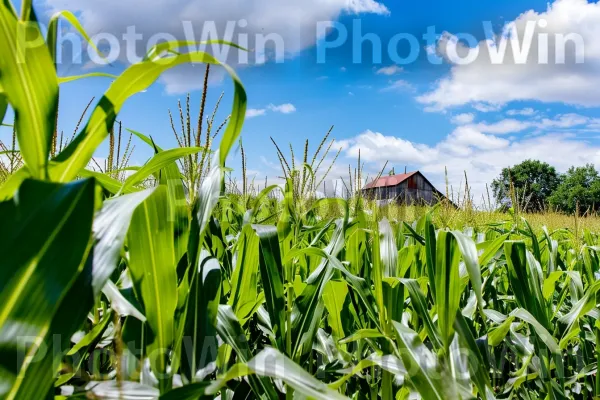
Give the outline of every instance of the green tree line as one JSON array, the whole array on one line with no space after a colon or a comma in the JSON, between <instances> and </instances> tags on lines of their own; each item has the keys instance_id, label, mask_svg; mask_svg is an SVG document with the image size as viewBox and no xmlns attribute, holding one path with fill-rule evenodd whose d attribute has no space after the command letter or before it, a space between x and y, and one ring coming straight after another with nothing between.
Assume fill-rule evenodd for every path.
<instances>
[{"instance_id":1,"label":"green tree line","mask_svg":"<svg viewBox=\"0 0 600 400\"><path fill-rule=\"evenodd\" d=\"M536 160L526 160L521 163L510 168L504 168L499 176L492 183L493 194L498 204L502 207L512 207L517 206L521 211L530 212L541 212L549 210L564 212L570 214L577 213L581 214L598 212L600 208L600 175L593 164L577 167L573 166L564 174L558 173L555 168L547 163Z\"/></svg>"}]
</instances>

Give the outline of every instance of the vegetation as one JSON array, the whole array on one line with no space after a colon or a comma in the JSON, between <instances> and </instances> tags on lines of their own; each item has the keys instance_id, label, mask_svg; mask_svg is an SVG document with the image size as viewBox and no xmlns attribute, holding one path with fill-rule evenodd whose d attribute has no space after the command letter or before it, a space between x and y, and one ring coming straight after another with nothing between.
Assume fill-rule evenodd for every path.
<instances>
[{"instance_id":1,"label":"vegetation","mask_svg":"<svg viewBox=\"0 0 600 400\"><path fill-rule=\"evenodd\" d=\"M499 204L513 207L513 194L518 204L520 209L527 212L539 212L544 211L547 207L548 199L556 189L560 183L560 178L555 168L546 163L535 160L526 160L521 163L510 168L504 168L499 177L492 182L492 188L495 199Z\"/></svg>"},{"instance_id":2,"label":"vegetation","mask_svg":"<svg viewBox=\"0 0 600 400\"><path fill-rule=\"evenodd\" d=\"M589 164L584 167L570 168L566 174L562 177L562 181L554 193L550 196L549 200L550 204L559 209L571 214L575 213L579 214L584 213L596 213L600 207L600 176L593 165Z\"/></svg>"},{"instance_id":3,"label":"vegetation","mask_svg":"<svg viewBox=\"0 0 600 400\"><path fill-rule=\"evenodd\" d=\"M596 215L599 208L600 190L600 176L592 163L582 167L572 167L564 174L558 174L555 168L546 163L534 160L527 160L515 166L503 169L501 175L492 182L492 190L497 203L502 207L508 207L529 213L544 213L552 210L572 215Z\"/></svg>"},{"instance_id":4,"label":"vegetation","mask_svg":"<svg viewBox=\"0 0 600 400\"><path fill-rule=\"evenodd\" d=\"M186 62L220 63L205 52L179 53L180 42L157 46L146 59L117 77L93 110L87 124L65 145L56 145L59 82L54 69L52 28L46 45L26 50L27 63L18 63L17 27L29 20L31 37L41 36L30 2L24 2L20 18L8 2L0 4L0 122L9 104L15 111L15 142L3 152L9 161L0 191L0 397L8 399L57 398L152 398L169 399L232 398L402 399L585 398L600 397L598 289L600 237L589 229L591 221L574 216L569 230L563 216L552 215L560 228L534 227L515 210L509 214L458 209L446 202L433 208L405 207L380 208L356 194L349 199L317 199L312 195L319 182L316 172L328 135L311 158L306 143L302 166L290 165L278 148L286 185L280 200L271 195L280 188L268 185L258 193L248 193L245 177L242 193L225 192L226 157L239 138L245 114L246 92L234 72L226 66L236 90L230 116L219 129L212 129L212 119L203 129L204 100L195 132L190 126L190 111L181 112L182 130L173 128L181 147L165 150L143 133L131 132L154 150L154 156L141 167L126 166L131 145L121 145L123 130L114 124L119 110L128 97L148 87L168 68ZM111 150L105 166L93 161L94 150L106 139ZM351 177L348 193L360 192L361 160Z\"/></svg>"}]
</instances>

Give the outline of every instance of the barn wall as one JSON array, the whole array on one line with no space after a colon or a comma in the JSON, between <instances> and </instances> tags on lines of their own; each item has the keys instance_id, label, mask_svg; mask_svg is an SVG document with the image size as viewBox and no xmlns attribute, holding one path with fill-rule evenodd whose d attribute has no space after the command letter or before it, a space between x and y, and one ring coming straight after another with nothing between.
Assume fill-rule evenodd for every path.
<instances>
[{"instance_id":1,"label":"barn wall","mask_svg":"<svg viewBox=\"0 0 600 400\"><path fill-rule=\"evenodd\" d=\"M423 176L419 174L415 174L403 182L396 186L392 187L382 187L366 190L365 193L369 198L380 200L385 200L396 199L399 203L414 204L420 204L424 203L428 204L432 204L438 201L436 194L437 190L425 180Z\"/></svg>"}]
</instances>

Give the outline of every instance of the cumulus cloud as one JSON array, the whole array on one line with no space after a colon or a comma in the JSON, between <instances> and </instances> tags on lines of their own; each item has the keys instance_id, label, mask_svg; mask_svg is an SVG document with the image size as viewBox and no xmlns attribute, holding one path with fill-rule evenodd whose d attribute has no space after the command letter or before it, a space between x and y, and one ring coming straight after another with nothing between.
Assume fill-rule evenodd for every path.
<instances>
[{"instance_id":1,"label":"cumulus cloud","mask_svg":"<svg viewBox=\"0 0 600 400\"><path fill-rule=\"evenodd\" d=\"M532 116L538 113L532 108L525 108L523 109L515 109L509 110L505 113L510 116Z\"/></svg>"},{"instance_id":2,"label":"cumulus cloud","mask_svg":"<svg viewBox=\"0 0 600 400\"><path fill-rule=\"evenodd\" d=\"M284 114L288 114L293 113L297 111L295 106L291 103L287 103L285 104L278 105L270 104L267 108L272 111Z\"/></svg>"},{"instance_id":3,"label":"cumulus cloud","mask_svg":"<svg viewBox=\"0 0 600 400\"><path fill-rule=\"evenodd\" d=\"M120 48L119 60L126 61L132 58L126 52L124 36L134 28L136 34L142 36L134 48L136 58L144 56L151 37L159 41L179 39L186 40L193 34L193 40L222 39L237 43L249 49L248 53L217 46L209 46L208 50L221 60L233 64L246 65L243 58L248 57L247 65L256 65L280 56L291 57L314 45L318 39L316 25L318 21L336 20L344 13L357 14L364 13L389 14L389 10L382 3L375 0L293 0L279 1L257 0L205 0L201 1L185 0L153 0L151 8L145 0L116 0L94 1L68 0L46 0L44 4L49 13L65 9L75 12L90 35L109 34L117 38ZM202 74L186 66L164 74L162 82L166 84L169 94L202 87Z\"/></svg>"},{"instance_id":4,"label":"cumulus cloud","mask_svg":"<svg viewBox=\"0 0 600 400\"><path fill-rule=\"evenodd\" d=\"M387 86L380 90L384 92L397 91L410 91L414 90L414 89L413 85L409 82L405 80L396 80L388 82L388 86Z\"/></svg>"},{"instance_id":5,"label":"cumulus cloud","mask_svg":"<svg viewBox=\"0 0 600 400\"><path fill-rule=\"evenodd\" d=\"M377 70L376 73L378 75L382 75L391 76L399 73L403 71L403 68L400 67L396 65L392 65L387 67L383 67Z\"/></svg>"},{"instance_id":6,"label":"cumulus cloud","mask_svg":"<svg viewBox=\"0 0 600 400\"><path fill-rule=\"evenodd\" d=\"M464 113L453 116L451 120L453 124L460 125L468 124L474 121L475 115L472 113Z\"/></svg>"},{"instance_id":7,"label":"cumulus cloud","mask_svg":"<svg viewBox=\"0 0 600 400\"><path fill-rule=\"evenodd\" d=\"M600 3L589 3L585 0L555 0L544 12L538 13L532 10L523 13L516 19L506 24L501 32L491 39L482 40L473 47L469 47L450 33L445 33L438 43L437 52L452 64L450 74L438 81L432 91L419 96L417 100L431 109L443 110L456 106L471 105L484 108L498 108L509 102L517 100L534 100L544 102L558 102L589 107L600 106L600 92L589 89L600 85L600 76L596 73L600 65L600 43L597 39L600 34ZM469 54L479 54L473 62L467 63L459 62ZM528 37L532 40L528 51L525 45ZM449 48L456 57L451 57ZM500 63L502 54L506 55Z\"/></svg>"},{"instance_id":8,"label":"cumulus cloud","mask_svg":"<svg viewBox=\"0 0 600 400\"><path fill-rule=\"evenodd\" d=\"M250 119L255 117L262 116L266 115L266 109L256 109L250 108L252 109L247 109L246 114L246 118Z\"/></svg>"},{"instance_id":9,"label":"cumulus cloud","mask_svg":"<svg viewBox=\"0 0 600 400\"><path fill-rule=\"evenodd\" d=\"M293 113L297 111L296 107L290 103L286 103L280 105L270 104L264 108L253 108L247 109L246 118L252 118L260 116L265 116L268 111L278 113L285 114L289 114Z\"/></svg>"}]
</instances>

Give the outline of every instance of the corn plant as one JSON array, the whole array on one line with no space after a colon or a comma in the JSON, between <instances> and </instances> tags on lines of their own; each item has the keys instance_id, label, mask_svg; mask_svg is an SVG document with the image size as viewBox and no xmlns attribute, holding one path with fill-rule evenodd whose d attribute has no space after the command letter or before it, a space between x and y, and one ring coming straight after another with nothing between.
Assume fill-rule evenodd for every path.
<instances>
[{"instance_id":1,"label":"corn plant","mask_svg":"<svg viewBox=\"0 0 600 400\"><path fill-rule=\"evenodd\" d=\"M45 40L25 52L16 36L23 25L33 39L42 37L31 4L25 1L18 17L9 1L0 4L0 105L15 109L15 145L23 164L10 170L0 190L0 354L0 397L10 399L50 397L195 399L206 398L426 399L563 398L595 398L600 396L600 379L597 371L600 331L598 303L600 264L598 235L586 229L536 229L519 216L492 224L455 230L434 223L447 220L445 205L423 210L416 219L387 218L383 210L359 199L324 199L302 202L297 199L315 189L316 154L310 164L307 143L301 169L289 165L278 148L286 183L283 200L276 202L269 195L278 186L268 186L255 196L224 193L225 157L241 135L247 96L234 71L224 65L234 82L234 102L219 145L208 167L197 168L211 143L192 140L192 130L185 130L185 146L165 150L150 137L135 132L155 153L146 163L121 176L120 125L114 129L118 111L128 97L148 87L169 67L188 62L220 63L208 54L175 52L187 42L158 44L140 64L133 65L118 76L93 110L83 129L63 148L56 144L59 83L53 61L56 25ZM97 146L108 139L110 151L105 167L90 168ZM72 14L61 13L67 20L83 31ZM361 161L351 179L360 183ZM186 163L197 171L186 179Z\"/></svg>"}]
</instances>

